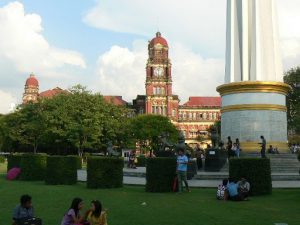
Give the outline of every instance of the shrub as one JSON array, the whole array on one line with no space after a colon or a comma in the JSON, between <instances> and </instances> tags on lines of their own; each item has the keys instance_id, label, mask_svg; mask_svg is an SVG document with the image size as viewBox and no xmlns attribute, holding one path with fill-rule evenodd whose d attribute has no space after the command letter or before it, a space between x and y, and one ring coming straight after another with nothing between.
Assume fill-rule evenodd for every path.
<instances>
[{"instance_id":1,"label":"shrub","mask_svg":"<svg viewBox=\"0 0 300 225\"><path fill-rule=\"evenodd\" d=\"M136 166L139 167L145 167L146 165L146 157L142 155L138 157L137 156L137 161Z\"/></svg>"},{"instance_id":2,"label":"shrub","mask_svg":"<svg viewBox=\"0 0 300 225\"><path fill-rule=\"evenodd\" d=\"M5 163L5 157L4 156L0 156L0 163Z\"/></svg>"},{"instance_id":3,"label":"shrub","mask_svg":"<svg viewBox=\"0 0 300 225\"><path fill-rule=\"evenodd\" d=\"M7 171L8 171L13 168L16 167L20 168L21 159L22 155L20 154L10 154L9 156L8 154L7 161L8 159L7 167Z\"/></svg>"},{"instance_id":4,"label":"shrub","mask_svg":"<svg viewBox=\"0 0 300 225\"><path fill-rule=\"evenodd\" d=\"M242 177L245 177L249 182L251 186L250 192L253 195L257 195L272 194L272 181L271 176L270 159L264 158L266 159L258 158L234 158L229 160L229 176L234 179L238 180Z\"/></svg>"},{"instance_id":5,"label":"shrub","mask_svg":"<svg viewBox=\"0 0 300 225\"><path fill-rule=\"evenodd\" d=\"M78 159L82 159L80 157L76 156L48 156L47 159L47 163L45 181L46 184L53 184L51 185L64 184L70 185L78 183L77 182L77 175Z\"/></svg>"},{"instance_id":6,"label":"shrub","mask_svg":"<svg viewBox=\"0 0 300 225\"><path fill-rule=\"evenodd\" d=\"M166 157L160 157L162 158L156 157L158 158L149 158L147 159L146 170L146 191L149 192L171 192L173 184L174 178L176 175L176 158L174 157L170 158Z\"/></svg>"},{"instance_id":7,"label":"shrub","mask_svg":"<svg viewBox=\"0 0 300 225\"><path fill-rule=\"evenodd\" d=\"M23 180L29 181L38 180L44 180L45 176L45 172L46 166L47 155L43 154L23 154L21 157L20 167L21 169L20 179Z\"/></svg>"},{"instance_id":8,"label":"shrub","mask_svg":"<svg viewBox=\"0 0 300 225\"><path fill-rule=\"evenodd\" d=\"M124 159L122 158L104 157L99 157L95 156L93 157L88 157L87 162L87 187L90 188L115 188L122 187L123 185L123 171Z\"/></svg>"},{"instance_id":9,"label":"shrub","mask_svg":"<svg viewBox=\"0 0 300 225\"><path fill-rule=\"evenodd\" d=\"M297 157L300 162L300 152L299 152Z\"/></svg>"},{"instance_id":10,"label":"shrub","mask_svg":"<svg viewBox=\"0 0 300 225\"><path fill-rule=\"evenodd\" d=\"M71 155L69 156L76 157L77 164L76 162L77 166L77 169L82 169L82 164L83 158L78 156L79 155Z\"/></svg>"}]
</instances>

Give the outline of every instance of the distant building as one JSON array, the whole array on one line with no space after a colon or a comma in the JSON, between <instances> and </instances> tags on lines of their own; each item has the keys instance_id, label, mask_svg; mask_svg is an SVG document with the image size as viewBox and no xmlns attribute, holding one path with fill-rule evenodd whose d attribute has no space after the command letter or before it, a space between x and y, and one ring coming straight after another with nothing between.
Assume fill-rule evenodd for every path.
<instances>
[{"instance_id":1,"label":"distant building","mask_svg":"<svg viewBox=\"0 0 300 225\"><path fill-rule=\"evenodd\" d=\"M131 105L120 96L103 96L104 100L109 103L130 108L130 116L141 114L153 114L167 116L178 129L182 131L186 139L186 143L193 145L199 143L206 147L206 144L210 143L208 130L216 121L220 121L221 117L221 97L207 97L197 96L189 97L188 101L182 105L179 104L180 101L178 95L173 95L172 84L172 65L169 56L169 47L167 41L162 37L160 32L157 32L155 37L148 43L148 59L146 65L146 70L145 95L138 95ZM38 98L50 98L60 93L66 93L67 91L57 87L51 90L47 90L39 93L39 82L32 73L26 81L23 97L23 103L31 102L36 102Z\"/></svg>"},{"instance_id":2,"label":"distant building","mask_svg":"<svg viewBox=\"0 0 300 225\"><path fill-rule=\"evenodd\" d=\"M184 103L183 105L179 105L179 100L178 95L174 95L172 89L172 65L168 53L169 47L167 41L162 37L160 32L157 32L155 37L148 43L148 58L146 66L146 84L145 82L146 95L138 95L136 99L133 100L133 107L137 114L156 114L169 117L178 129L182 131L186 138L186 143L193 145L197 143L209 143L208 129L216 122L220 120L221 115L220 111L221 107L221 97L202 97L198 96L194 97L190 97L188 102Z\"/></svg>"},{"instance_id":3,"label":"distant building","mask_svg":"<svg viewBox=\"0 0 300 225\"><path fill-rule=\"evenodd\" d=\"M29 78L26 81L23 96L23 104L25 104L29 102L38 102L36 101L40 98L50 98L58 94L64 93L68 93L68 91L66 90L60 89L62 88L57 87L51 90L47 90L40 93L39 92L39 83L37 79L34 74L30 74Z\"/></svg>"}]
</instances>

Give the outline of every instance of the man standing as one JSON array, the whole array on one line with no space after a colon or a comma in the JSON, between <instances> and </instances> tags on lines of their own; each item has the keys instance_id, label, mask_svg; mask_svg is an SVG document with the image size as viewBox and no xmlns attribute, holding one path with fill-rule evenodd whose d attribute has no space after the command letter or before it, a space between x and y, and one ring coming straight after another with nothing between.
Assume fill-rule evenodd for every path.
<instances>
[{"instance_id":1,"label":"man standing","mask_svg":"<svg viewBox=\"0 0 300 225\"><path fill-rule=\"evenodd\" d=\"M227 147L228 159L232 156L233 156L232 151L232 141L230 136L228 136L227 139L228 139L226 149Z\"/></svg>"},{"instance_id":2,"label":"man standing","mask_svg":"<svg viewBox=\"0 0 300 225\"><path fill-rule=\"evenodd\" d=\"M262 158L266 158L265 154L266 150L266 141L264 137L265 136L260 136L260 137L262 141L260 144L261 144L261 156Z\"/></svg>"},{"instance_id":3,"label":"man standing","mask_svg":"<svg viewBox=\"0 0 300 225\"><path fill-rule=\"evenodd\" d=\"M181 148L178 152L177 161L177 167L178 185L178 192L181 193L183 188L182 184L182 180L185 184L186 189L189 193L190 192L187 181L187 169L188 159L186 155L184 155L184 152Z\"/></svg>"},{"instance_id":4,"label":"man standing","mask_svg":"<svg viewBox=\"0 0 300 225\"><path fill-rule=\"evenodd\" d=\"M201 149L199 144L198 143L195 149L195 153L197 162L197 167L199 171L202 167L202 166L203 150Z\"/></svg>"}]
</instances>

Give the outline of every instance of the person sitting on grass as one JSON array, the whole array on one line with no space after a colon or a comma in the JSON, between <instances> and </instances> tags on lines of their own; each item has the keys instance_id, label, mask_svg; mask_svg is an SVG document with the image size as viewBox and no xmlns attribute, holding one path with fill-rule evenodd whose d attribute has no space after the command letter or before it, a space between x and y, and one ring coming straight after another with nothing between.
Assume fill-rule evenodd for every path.
<instances>
[{"instance_id":1,"label":"person sitting on grass","mask_svg":"<svg viewBox=\"0 0 300 225\"><path fill-rule=\"evenodd\" d=\"M102 205L100 201L96 200L95 200L91 202L91 209L86 212L86 216L85 216L87 223L88 221L90 225L107 225L107 220L106 211L102 209Z\"/></svg>"},{"instance_id":2,"label":"person sitting on grass","mask_svg":"<svg viewBox=\"0 0 300 225\"><path fill-rule=\"evenodd\" d=\"M80 211L83 207L83 200L80 198L74 198L69 209L64 216L62 220L61 225L75 225L80 224L83 220L83 219L80 215Z\"/></svg>"},{"instance_id":3,"label":"person sitting on grass","mask_svg":"<svg viewBox=\"0 0 300 225\"><path fill-rule=\"evenodd\" d=\"M22 195L20 199L20 204L14 208L13 213L13 223L11 224L16 225L21 224L21 221L25 222L26 220L34 218L34 209L32 205L32 197L26 194L24 195Z\"/></svg>"},{"instance_id":4,"label":"person sitting on grass","mask_svg":"<svg viewBox=\"0 0 300 225\"><path fill-rule=\"evenodd\" d=\"M241 201L243 200L243 196L238 192L238 184L231 178L229 178L229 184L227 186L229 196L229 200L236 201Z\"/></svg>"},{"instance_id":5,"label":"person sitting on grass","mask_svg":"<svg viewBox=\"0 0 300 225\"><path fill-rule=\"evenodd\" d=\"M248 196L249 198L250 187L250 183L245 179L247 178L243 177L242 176L241 181L238 182L238 190L240 194L244 199L245 200L247 200Z\"/></svg>"},{"instance_id":6,"label":"person sitting on grass","mask_svg":"<svg viewBox=\"0 0 300 225\"><path fill-rule=\"evenodd\" d=\"M222 184L221 183L218 187L217 194L217 199L220 200L227 200L228 198L228 191L227 189L228 179L223 179Z\"/></svg>"}]
</instances>

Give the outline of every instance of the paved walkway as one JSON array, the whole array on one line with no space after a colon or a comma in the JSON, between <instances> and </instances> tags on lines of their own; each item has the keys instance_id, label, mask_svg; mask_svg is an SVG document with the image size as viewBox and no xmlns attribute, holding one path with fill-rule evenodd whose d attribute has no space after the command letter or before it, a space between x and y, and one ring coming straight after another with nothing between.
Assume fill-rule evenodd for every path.
<instances>
[{"instance_id":1,"label":"paved walkway","mask_svg":"<svg viewBox=\"0 0 300 225\"><path fill-rule=\"evenodd\" d=\"M189 180L188 182L191 187L216 188L221 182L221 180ZM300 181L272 181L272 184L273 188L300 188ZM123 178L123 182L124 184L133 185L145 185L146 181L145 177L131 176L124 176ZM130 169L124 168L124 173L145 173L146 171L147 170L143 167L139 167L141 168L134 169ZM82 181L85 182L87 178L86 170L78 170L78 181ZM212 173L219 174L218 172L209 172L210 174ZM202 172L200 173L204 173L206 172Z\"/></svg>"}]
</instances>

